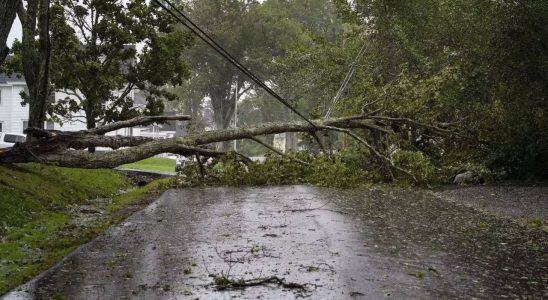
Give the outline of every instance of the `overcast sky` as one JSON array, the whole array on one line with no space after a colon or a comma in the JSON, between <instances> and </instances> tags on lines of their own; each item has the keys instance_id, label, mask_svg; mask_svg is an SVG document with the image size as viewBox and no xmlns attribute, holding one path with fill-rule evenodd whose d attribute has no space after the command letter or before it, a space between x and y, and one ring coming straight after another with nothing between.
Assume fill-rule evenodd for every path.
<instances>
[{"instance_id":1,"label":"overcast sky","mask_svg":"<svg viewBox=\"0 0 548 300\"><path fill-rule=\"evenodd\" d=\"M9 35L8 38L7 43L10 47L16 38L20 41L21 41L22 37L22 29L21 24L18 18L17 17L13 24Z\"/></svg>"},{"instance_id":2,"label":"overcast sky","mask_svg":"<svg viewBox=\"0 0 548 300\"><path fill-rule=\"evenodd\" d=\"M11 46L14 40L17 39L20 41L22 40L22 29L21 24L17 16L12 26L7 42L8 46ZM265 1L266 0L257 0L261 3Z\"/></svg>"}]
</instances>

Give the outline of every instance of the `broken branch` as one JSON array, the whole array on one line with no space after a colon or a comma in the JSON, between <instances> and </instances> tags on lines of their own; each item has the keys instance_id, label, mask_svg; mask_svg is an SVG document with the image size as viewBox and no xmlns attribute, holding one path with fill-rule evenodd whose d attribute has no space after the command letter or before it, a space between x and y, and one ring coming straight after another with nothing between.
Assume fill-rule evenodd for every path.
<instances>
[{"instance_id":1,"label":"broken branch","mask_svg":"<svg viewBox=\"0 0 548 300\"><path fill-rule=\"evenodd\" d=\"M191 116L185 115L179 116L146 116L138 117L128 120L116 122L108 124L84 131L84 132L98 135L124 128L127 128L137 126L145 126L156 123L165 123L169 121L184 121L191 120Z\"/></svg>"},{"instance_id":2,"label":"broken branch","mask_svg":"<svg viewBox=\"0 0 548 300\"><path fill-rule=\"evenodd\" d=\"M247 280L241 279L236 280L230 279L224 276L214 276L214 280L217 290L236 289L243 289L247 287L251 287L256 286L267 284L276 284L288 289L297 289L306 290L306 286L303 284L285 281L285 279L274 276L263 278L256 278Z\"/></svg>"}]
</instances>

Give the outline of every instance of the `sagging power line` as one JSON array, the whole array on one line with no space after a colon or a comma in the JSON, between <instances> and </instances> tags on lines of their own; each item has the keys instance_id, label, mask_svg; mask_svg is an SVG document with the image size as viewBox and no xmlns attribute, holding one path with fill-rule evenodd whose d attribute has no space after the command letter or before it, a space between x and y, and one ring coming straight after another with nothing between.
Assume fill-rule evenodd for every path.
<instances>
[{"instance_id":1,"label":"sagging power line","mask_svg":"<svg viewBox=\"0 0 548 300\"><path fill-rule=\"evenodd\" d=\"M335 105L339 100L347 86L354 74L357 66L362 57L365 52L367 44L367 42L365 42L352 63L339 89L334 97L331 102L330 106L327 111L324 117L324 119L328 119L329 118L333 108Z\"/></svg>"},{"instance_id":2,"label":"sagging power line","mask_svg":"<svg viewBox=\"0 0 548 300\"><path fill-rule=\"evenodd\" d=\"M184 13L168 0L163 0L167 5L173 9L173 11L167 7L159 0L155 0L153 1L166 11L174 18L202 40L233 65L246 75L254 82L261 87L267 92L284 105L314 127L317 127L314 123L292 106L289 102L274 91L262 80L235 58L225 49L211 37L189 18Z\"/></svg>"}]
</instances>

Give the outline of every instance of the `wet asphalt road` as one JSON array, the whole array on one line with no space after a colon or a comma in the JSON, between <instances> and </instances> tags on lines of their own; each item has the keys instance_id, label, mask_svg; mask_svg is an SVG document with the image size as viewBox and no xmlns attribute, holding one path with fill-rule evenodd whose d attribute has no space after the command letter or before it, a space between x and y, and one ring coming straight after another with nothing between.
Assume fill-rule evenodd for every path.
<instances>
[{"instance_id":1,"label":"wet asphalt road","mask_svg":"<svg viewBox=\"0 0 548 300\"><path fill-rule=\"evenodd\" d=\"M375 223L363 213L369 207L361 205L364 194L342 193L334 190L303 186L251 188L197 188L167 191L160 199L88 244L81 247L51 269L25 285L6 295L4 299L123 299L294 299L298 298L321 299L467 299L475 298L495 299L499 282L489 282L476 277L477 269L464 267L457 254L406 239L406 226L427 226L420 223L401 223L397 220L381 224ZM287 281L306 285L306 290L288 289L272 284L268 284L237 290L216 290L211 274L226 276L231 279L247 279L277 276ZM399 235L390 236L390 232L381 232L384 226L395 226ZM375 197L395 197L378 192ZM386 239L396 239L398 243L390 242Z\"/></svg>"}]
</instances>

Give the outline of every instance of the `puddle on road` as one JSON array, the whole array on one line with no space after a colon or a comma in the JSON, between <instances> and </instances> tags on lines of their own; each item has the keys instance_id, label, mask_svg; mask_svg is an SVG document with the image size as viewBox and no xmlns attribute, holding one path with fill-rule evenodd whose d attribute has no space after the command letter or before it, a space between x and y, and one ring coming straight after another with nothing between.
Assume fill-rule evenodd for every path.
<instances>
[{"instance_id":1,"label":"puddle on road","mask_svg":"<svg viewBox=\"0 0 548 300\"><path fill-rule=\"evenodd\" d=\"M367 216L368 206L363 197L393 197L382 193L365 193L347 192L303 186L250 188L199 188L167 191L159 200L90 243L80 248L52 269L8 295L6 299L115 299L294 299L298 298L325 299L452 299L487 296L482 282L474 279L447 253L430 249L426 244L416 244L412 238L405 239L406 226L423 226L415 222L404 224L388 215L382 220ZM306 289L287 289L272 283L243 289L218 291L214 285L212 275L245 280L275 276L286 281L305 285ZM396 226L386 231L380 229L384 226Z\"/></svg>"}]
</instances>

